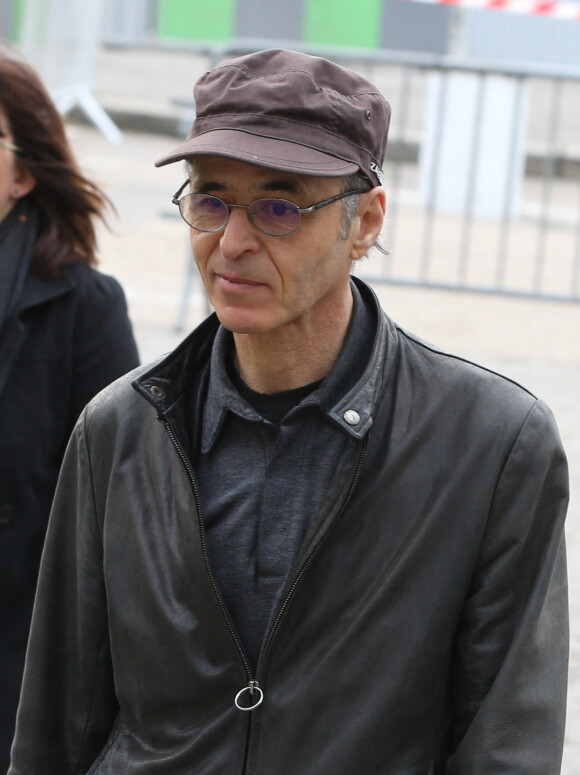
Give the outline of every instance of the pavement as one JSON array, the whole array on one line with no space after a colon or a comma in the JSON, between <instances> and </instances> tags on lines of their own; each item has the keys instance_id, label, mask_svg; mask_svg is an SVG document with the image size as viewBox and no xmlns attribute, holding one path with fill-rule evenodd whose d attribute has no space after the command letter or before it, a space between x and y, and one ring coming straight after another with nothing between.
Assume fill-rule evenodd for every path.
<instances>
[{"instance_id":1,"label":"pavement","mask_svg":"<svg viewBox=\"0 0 580 775\"><path fill-rule=\"evenodd\" d=\"M186 229L171 204L171 195L181 183L184 175L178 164L156 170L152 163L175 144L175 117L191 94L191 85L206 67L203 58L171 53L166 55L124 52L104 52L99 62L95 94L111 111L114 104L142 112L144 132L125 129L121 144L111 144L93 127L69 123L71 142L85 171L104 187L118 211L109 217L109 229L100 229L101 269L116 276L125 288L143 362L169 350L206 315L207 302L197 279L184 295L190 264ZM429 341L501 372L521 382L546 401L556 416L570 463L572 495L567 527L571 618L571 650L569 708L563 775L580 775L580 400L580 304L512 298L382 285L375 286L385 309L396 320ZM405 228L413 230L413 210L405 214ZM177 319L182 319L183 329L176 332Z\"/></svg>"}]
</instances>

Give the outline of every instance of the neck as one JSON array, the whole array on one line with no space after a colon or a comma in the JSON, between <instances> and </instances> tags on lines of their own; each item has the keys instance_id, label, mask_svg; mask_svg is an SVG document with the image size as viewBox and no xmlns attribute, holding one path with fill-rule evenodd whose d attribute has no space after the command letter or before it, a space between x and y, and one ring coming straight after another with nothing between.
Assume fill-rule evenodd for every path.
<instances>
[{"instance_id":1,"label":"neck","mask_svg":"<svg viewBox=\"0 0 580 775\"><path fill-rule=\"evenodd\" d=\"M273 393L295 389L322 379L330 372L340 353L348 328L353 306L350 288L342 306L334 310L322 327L311 320L294 323L269 332L257 334L234 334L235 350L235 365L245 383L254 390L261 393Z\"/></svg>"}]
</instances>

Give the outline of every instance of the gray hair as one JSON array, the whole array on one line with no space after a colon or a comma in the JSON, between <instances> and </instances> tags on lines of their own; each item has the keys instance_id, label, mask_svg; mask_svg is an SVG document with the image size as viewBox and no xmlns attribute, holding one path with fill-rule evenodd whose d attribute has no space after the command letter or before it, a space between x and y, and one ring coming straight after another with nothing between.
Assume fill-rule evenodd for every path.
<instances>
[{"instance_id":1,"label":"gray hair","mask_svg":"<svg viewBox=\"0 0 580 775\"><path fill-rule=\"evenodd\" d=\"M343 219L339 236L340 240L347 240L353 220L358 211L359 201L359 194L354 194L343 199ZM360 171L358 171L345 178L343 191L359 189L365 192L371 190L373 186L372 182ZM374 243L373 247L383 254L388 255L388 251L381 245L379 238Z\"/></svg>"}]
</instances>

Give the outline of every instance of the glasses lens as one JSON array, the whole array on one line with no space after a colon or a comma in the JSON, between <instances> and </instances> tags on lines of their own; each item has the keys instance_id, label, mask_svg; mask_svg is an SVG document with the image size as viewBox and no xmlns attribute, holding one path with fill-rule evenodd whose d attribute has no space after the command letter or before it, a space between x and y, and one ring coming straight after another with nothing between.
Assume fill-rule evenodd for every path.
<instances>
[{"instance_id":1,"label":"glasses lens","mask_svg":"<svg viewBox=\"0 0 580 775\"><path fill-rule=\"evenodd\" d=\"M296 205L288 201L280 199L261 199L252 203L249 208L249 214L256 226L263 232L272 236L282 236L290 234L298 228L300 221L300 214Z\"/></svg>"},{"instance_id":2,"label":"glasses lens","mask_svg":"<svg viewBox=\"0 0 580 775\"><path fill-rule=\"evenodd\" d=\"M200 231L209 232L218 231L225 226L229 213L227 205L220 199L216 197L203 194L190 194L181 198L179 202L180 211L185 221L192 227Z\"/></svg>"}]
</instances>

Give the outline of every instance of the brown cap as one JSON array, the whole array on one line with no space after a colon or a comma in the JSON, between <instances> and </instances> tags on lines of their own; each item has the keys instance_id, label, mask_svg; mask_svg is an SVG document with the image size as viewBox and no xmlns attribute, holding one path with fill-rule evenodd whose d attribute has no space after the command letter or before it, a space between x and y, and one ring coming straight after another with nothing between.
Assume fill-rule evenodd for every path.
<instances>
[{"instance_id":1,"label":"brown cap","mask_svg":"<svg viewBox=\"0 0 580 775\"><path fill-rule=\"evenodd\" d=\"M325 59L293 51L272 49L246 55L219 65L202 76L194 87L196 118L185 142L157 161L156 167L199 155L217 155L277 170L324 177L349 175L360 169L374 185L380 185L390 117L390 106L377 88L357 74Z\"/></svg>"}]
</instances>

